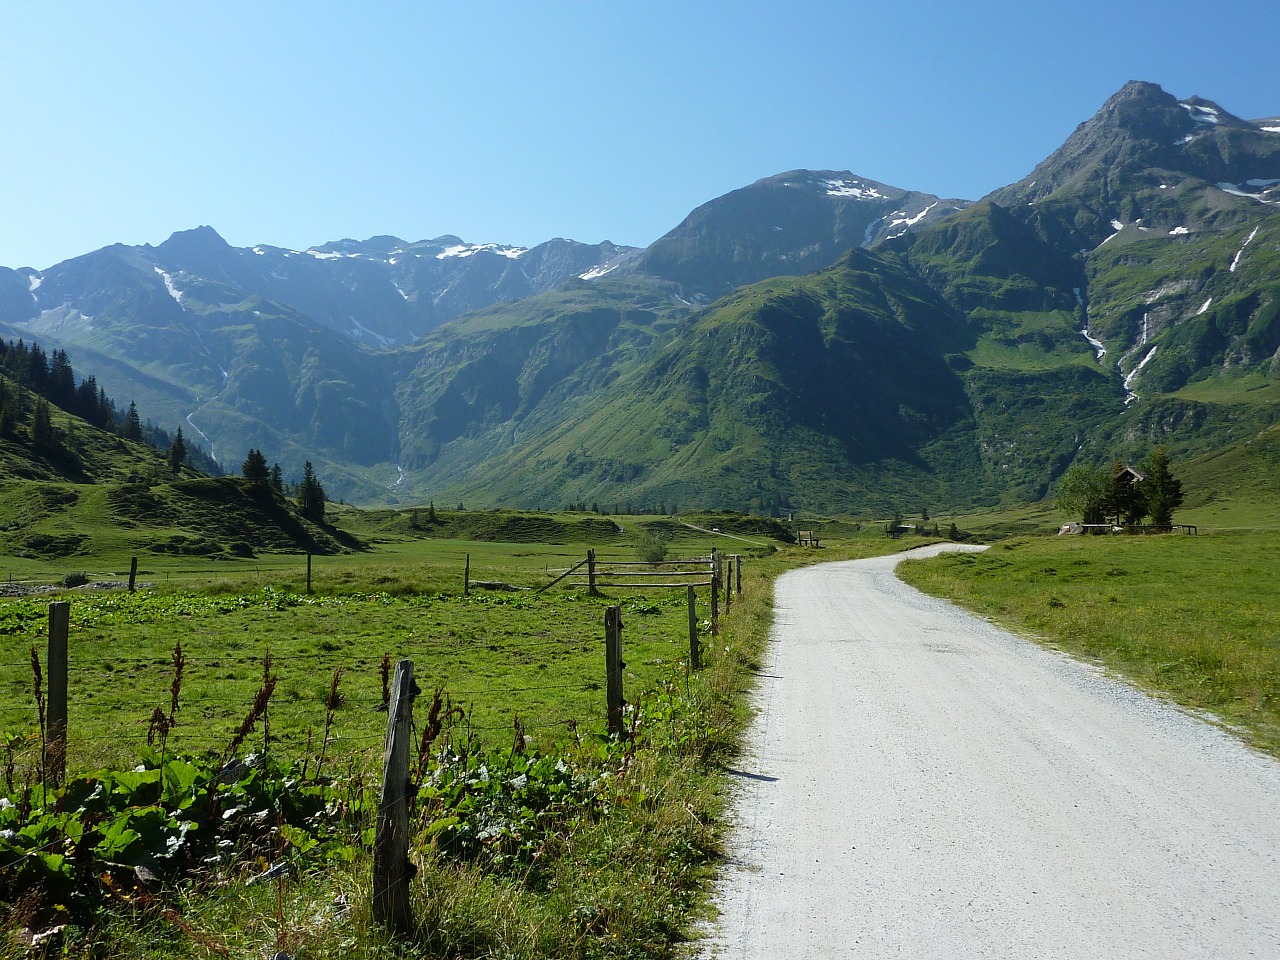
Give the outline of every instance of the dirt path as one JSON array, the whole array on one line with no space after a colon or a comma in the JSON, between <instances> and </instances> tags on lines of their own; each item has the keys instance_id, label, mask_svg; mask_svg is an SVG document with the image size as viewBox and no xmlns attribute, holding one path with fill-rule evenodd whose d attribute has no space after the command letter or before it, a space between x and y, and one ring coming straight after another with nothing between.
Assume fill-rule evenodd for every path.
<instances>
[{"instance_id":1,"label":"dirt path","mask_svg":"<svg viewBox=\"0 0 1280 960\"><path fill-rule=\"evenodd\" d=\"M760 684L749 755L742 761L733 857L721 889L720 918L703 954L723 960L803 960L807 958L1192 958L1280 958L1280 764L1247 749L1217 729L1102 675L1098 670L1038 647L907 587L891 574L897 557L816 566L787 574L778 582L775 627Z\"/></svg>"}]
</instances>

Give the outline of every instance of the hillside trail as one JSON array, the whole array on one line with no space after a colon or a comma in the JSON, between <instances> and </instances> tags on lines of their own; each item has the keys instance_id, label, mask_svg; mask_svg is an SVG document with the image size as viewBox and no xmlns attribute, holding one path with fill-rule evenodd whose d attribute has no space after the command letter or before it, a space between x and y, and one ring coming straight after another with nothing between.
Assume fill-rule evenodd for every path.
<instances>
[{"instance_id":1,"label":"hillside trail","mask_svg":"<svg viewBox=\"0 0 1280 960\"><path fill-rule=\"evenodd\" d=\"M740 762L730 860L718 892L719 917L697 949L715 960L805 960L809 958L1110 958L1280 958L1280 765L1214 726L1107 676L1100 669L1038 646L902 584L892 573L899 556L816 566L787 573L776 584L776 619L759 683L746 754ZM905 556L930 556L938 548L922 548Z\"/></svg>"}]
</instances>

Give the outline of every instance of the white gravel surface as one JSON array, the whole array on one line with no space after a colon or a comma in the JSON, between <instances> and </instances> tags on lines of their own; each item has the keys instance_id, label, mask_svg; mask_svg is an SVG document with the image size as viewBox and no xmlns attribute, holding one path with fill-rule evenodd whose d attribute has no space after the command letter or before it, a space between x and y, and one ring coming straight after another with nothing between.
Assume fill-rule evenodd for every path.
<instances>
[{"instance_id":1,"label":"white gravel surface","mask_svg":"<svg viewBox=\"0 0 1280 960\"><path fill-rule=\"evenodd\" d=\"M775 625L758 689L757 714L740 770L735 832L719 897L720 918L704 943L704 955L722 960L797 960L844 957L875 958L1280 958L1280 764L1247 748L1221 730L1077 662L1012 635L897 581L894 557L828 564L787 573L777 584Z\"/></svg>"}]
</instances>

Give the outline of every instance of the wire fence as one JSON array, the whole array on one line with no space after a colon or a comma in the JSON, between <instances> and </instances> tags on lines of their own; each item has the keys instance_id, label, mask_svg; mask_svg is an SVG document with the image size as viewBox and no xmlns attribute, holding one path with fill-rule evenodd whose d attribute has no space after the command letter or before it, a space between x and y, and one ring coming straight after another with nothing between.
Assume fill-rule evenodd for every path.
<instances>
[{"instance_id":1,"label":"wire fence","mask_svg":"<svg viewBox=\"0 0 1280 960\"><path fill-rule=\"evenodd\" d=\"M271 676L273 689L267 708L244 739L244 750L264 749L299 760L327 749L369 766L384 738L390 665L399 655L420 657L422 688L439 690L466 714L457 730L481 741L501 742L518 728L542 740L568 739L584 731L604 730L606 723L604 636L516 637L419 636L379 655L370 649L351 655L329 649L272 654L272 644L259 640L259 648L212 653L196 634L182 638L167 656L132 654L119 635L108 645L95 643L92 655L78 652L73 629L67 676L66 764L69 777L100 769L131 768L145 747L164 748L170 753L206 754L223 752L243 724L255 699ZM0 662L0 683L9 688L0 709L0 768L8 777L10 790L41 775L46 730L40 724L46 710L35 690L31 658L20 658L13 649ZM636 617L636 633L644 650L643 661L659 665L683 654L669 623L650 626L647 617ZM44 673L49 674L46 652L37 649ZM475 654L488 657L477 667Z\"/></svg>"}]
</instances>

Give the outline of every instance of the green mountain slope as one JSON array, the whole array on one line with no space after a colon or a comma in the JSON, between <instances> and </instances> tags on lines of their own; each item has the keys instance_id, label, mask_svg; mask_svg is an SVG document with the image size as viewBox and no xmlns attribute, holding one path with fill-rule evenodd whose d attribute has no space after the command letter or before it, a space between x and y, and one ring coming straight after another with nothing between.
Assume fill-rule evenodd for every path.
<instances>
[{"instance_id":1,"label":"green mountain slope","mask_svg":"<svg viewBox=\"0 0 1280 960\"><path fill-rule=\"evenodd\" d=\"M692 318L681 334L627 374L577 404L572 413L549 419L551 427L496 451L449 488L451 494L549 505L592 500L627 501L648 506L738 505L771 511L794 503L821 509L880 509L907 495L933 501L972 486L981 468L965 438L973 429L961 379L947 362L968 346L968 334L959 318L900 263L855 250L828 271L802 278L780 278L748 287Z\"/></svg>"},{"instance_id":2,"label":"green mountain slope","mask_svg":"<svg viewBox=\"0 0 1280 960\"><path fill-rule=\"evenodd\" d=\"M51 411L52 436L47 442L33 442L30 403L11 430L0 434L0 557L46 559L155 553L250 558L258 552L306 550L327 553L359 547L358 541L303 519L288 501L266 489L251 487L236 479L203 477L186 468L174 475L160 451L100 429L55 407ZM13 381L0 377L9 396L17 388Z\"/></svg>"},{"instance_id":3,"label":"green mountain slope","mask_svg":"<svg viewBox=\"0 0 1280 960\"><path fill-rule=\"evenodd\" d=\"M1206 456L1260 434L1274 422L1280 369L1280 134L1198 97L1180 101L1152 84L1127 84L1025 178L972 205L903 191L844 173L792 171L710 201L645 251L623 251L581 274L572 256L548 275L579 277L541 294L456 318L399 351L370 351L340 333L342 304L364 302L353 325L426 290L381 282L369 302L359 292L405 252L391 237L309 251L233 251L210 231L179 235L160 249L112 247L46 272L0 271L0 309L14 326L92 357L99 380L117 396L144 395L160 422L185 422L232 465L253 445L294 475L312 459L331 494L364 501L555 507L582 502L771 510L800 505L829 512L966 506L1040 498L1072 462L1141 456L1159 442L1180 458ZM247 292L249 280L295 284L314 273L340 285L289 302L324 303L324 325L296 306ZM432 243L413 250L420 279L451 258L481 257L480 247ZM490 250L488 266L513 279L521 259Z\"/></svg>"}]
</instances>

